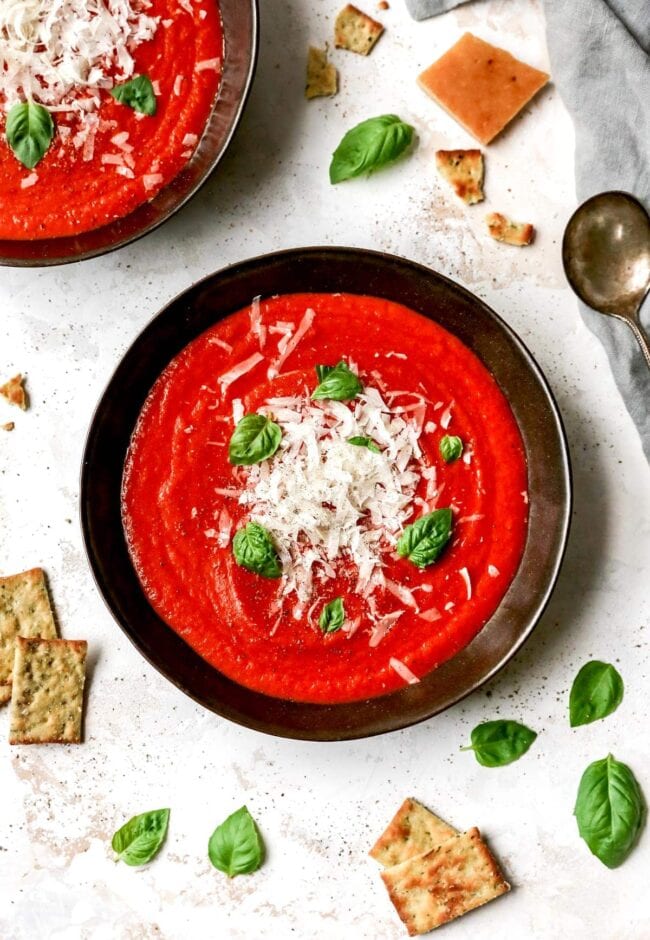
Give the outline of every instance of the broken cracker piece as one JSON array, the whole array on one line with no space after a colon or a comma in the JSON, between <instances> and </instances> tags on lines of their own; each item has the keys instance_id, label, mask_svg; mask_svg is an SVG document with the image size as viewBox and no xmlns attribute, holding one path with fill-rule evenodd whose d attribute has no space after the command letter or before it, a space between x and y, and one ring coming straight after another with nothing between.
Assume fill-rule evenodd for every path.
<instances>
[{"instance_id":1,"label":"broken cracker piece","mask_svg":"<svg viewBox=\"0 0 650 940\"><path fill-rule=\"evenodd\" d=\"M483 201L484 160L482 152L476 148L467 150L436 150L436 165L439 173L453 188L457 195L469 205Z\"/></svg>"},{"instance_id":2,"label":"broken cracker piece","mask_svg":"<svg viewBox=\"0 0 650 940\"><path fill-rule=\"evenodd\" d=\"M519 223L513 221L499 213L494 212L487 215L485 220L491 237L500 242L521 247L529 245L532 241L535 233L534 226L529 223Z\"/></svg>"},{"instance_id":3,"label":"broken cracker piece","mask_svg":"<svg viewBox=\"0 0 650 940\"><path fill-rule=\"evenodd\" d=\"M381 877L398 914L407 927L410 936L426 933L506 893L510 888L490 851L482 840L478 829L472 828L467 832L455 836L428 853L414 857L381 872Z\"/></svg>"},{"instance_id":4,"label":"broken cracker piece","mask_svg":"<svg viewBox=\"0 0 650 940\"><path fill-rule=\"evenodd\" d=\"M363 55L368 55L384 31L383 25L349 3L345 8L340 11L335 22L335 47L351 51Z\"/></svg>"},{"instance_id":5,"label":"broken cracker piece","mask_svg":"<svg viewBox=\"0 0 650 940\"><path fill-rule=\"evenodd\" d=\"M1 425L2 430L9 432L14 430L15 426L15 422L8 422Z\"/></svg>"},{"instance_id":6,"label":"broken cracker piece","mask_svg":"<svg viewBox=\"0 0 650 940\"><path fill-rule=\"evenodd\" d=\"M489 143L515 116L549 80L549 75L518 60L509 53L482 40L470 33L465 33L460 40L418 77L418 84L465 129L483 144Z\"/></svg>"},{"instance_id":7,"label":"broken cracker piece","mask_svg":"<svg viewBox=\"0 0 650 940\"><path fill-rule=\"evenodd\" d=\"M0 705L3 705L10 701L11 697L11 685L0 685Z\"/></svg>"},{"instance_id":8,"label":"broken cracker piece","mask_svg":"<svg viewBox=\"0 0 650 940\"><path fill-rule=\"evenodd\" d=\"M327 60L327 48L322 50L311 45L308 50L307 69L307 81L305 91L306 98L311 99L318 97L335 95L338 87L338 74L336 68Z\"/></svg>"},{"instance_id":9,"label":"broken cracker piece","mask_svg":"<svg viewBox=\"0 0 650 940\"><path fill-rule=\"evenodd\" d=\"M24 386L24 377L20 374L19 373L0 387L0 394L12 404L24 410L27 408L27 398Z\"/></svg>"},{"instance_id":10,"label":"broken cracker piece","mask_svg":"<svg viewBox=\"0 0 650 940\"><path fill-rule=\"evenodd\" d=\"M10 723L9 744L57 743L80 743L81 731L87 641L17 637L16 642Z\"/></svg>"},{"instance_id":11,"label":"broken cracker piece","mask_svg":"<svg viewBox=\"0 0 650 940\"><path fill-rule=\"evenodd\" d=\"M458 834L457 830L452 827L414 799L408 797L400 807L386 829L370 851L369 855L386 867L393 866L417 855L428 852L450 838Z\"/></svg>"},{"instance_id":12,"label":"broken cracker piece","mask_svg":"<svg viewBox=\"0 0 650 940\"><path fill-rule=\"evenodd\" d=\"M56 629L43 570L38 567L18 574L0 578L0 702L7 701L11 694L11 678L14 655L15 640L18 636L56 638Z\"/></svg>"}]
</instances>

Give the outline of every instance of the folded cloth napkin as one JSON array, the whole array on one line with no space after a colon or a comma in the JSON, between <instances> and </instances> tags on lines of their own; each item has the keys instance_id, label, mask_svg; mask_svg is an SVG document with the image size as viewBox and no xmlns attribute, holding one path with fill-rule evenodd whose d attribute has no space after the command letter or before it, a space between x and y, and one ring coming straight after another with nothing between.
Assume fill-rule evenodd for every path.
<instances>
[{"instance_id":1,"label":"folded cloth napkin","mask_svg":"<svg viewBox=\"0 0 650 940\"><path fill-rule=\"evenodd\" d=\"M576 126L576 187L579 201L606 190L626 190L650 207L650 0L544 0L552 78ZM583 319L604 345L620 392L640 433L646 456L650 461L650 372L631 332L624 323L602 316L580 303ZM464 0L405 0L409 11L415 19L423 19L447 11L460 4ZM647 329L650 319L650 303L645 303L641 317Z\"/></svg>"}]
</instances>

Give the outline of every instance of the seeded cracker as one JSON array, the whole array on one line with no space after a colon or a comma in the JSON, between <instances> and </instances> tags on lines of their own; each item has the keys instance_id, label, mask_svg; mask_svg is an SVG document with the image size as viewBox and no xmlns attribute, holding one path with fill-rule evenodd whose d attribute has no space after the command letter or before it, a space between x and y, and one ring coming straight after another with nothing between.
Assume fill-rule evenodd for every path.
<instances>
[{"instance_id":1,"label":"seeded cracker","mask_svg":"<svg viewBox=\"0 0 650 940\"><path fill-rule=\"evenodd\" d=\"M456 830L412 798L407 798L368 854L386 867L393 866L410 858L430 851L441 843L458 834Z\"/></svg>"},{"instance_id":2,"label":"seeded cracker","mask_svg":"<svg viewBox=\"0 0 650 940\"><path fill-rule=\"evenodd\" d=\"M17 637L16 642L10 724L10 744L54 743L79 743L81 739L81 727L87 641Z\"/></svg>"},{"instance_id":3,"label":"seeded cracker","mask_svg":"<svg viewBox=\"0 0 650 940\"><path fill-rule=\"evenodd\" d=\"M368 55L371 51L385 29L382 24L365 14L353 5L349 4L340 11L335 22L335 47L351 51L363 55Z\"/></svg>"},{"instance_id":4,"label":"seeded cracker","mask_svg":"<svg viewBox=\"0 0 650 940\"><path fill-rule=\"evenodd\" d=\"M23 383L24 381L22 374L18 374L4 384L0 386L0 395L7 399L9 403L15 405L23 410L27 409L27 398Z\"/></svg>"},{"instance_id":5,"label":"seeded cracker","mask_svg":"<svg viewBox=\"0 0 650 940\"><path fill-rule=\"evenodd\" d=\"M491 237L498 241L515 246L522 247L529 245L533 239L534 235L534 228L532 224L528 223L520 223L513 221L499 213L494 212L487 215L485 220Z\"/></svg>"},{"instance_id":6,"label":"seeded cracker","mask_svg":"<svg viewBox=\"0 0 650 940\"><path fill-rule=\"evenodd\" d=\"M458 196L469 205L474 204L484 200L483 186L484 172L484 161L482 152L476 148L468 150L436 150L436 164L439 174L451 185Z\"/></svg>"},{"instance_id":7,"label":"seeded cracker","mask_svg":"<svg viewBox=\"0 0 650 940\"><path fill-rule=\"evenodd\" d=\"M380 873L399 916L412 936L426 933L506 893L510 888L488 848L482 840L478 829L473 828L448 840L429 853L411 858Z\"/></svg>"},{"instance_id":8,"label":"seeded cracker","mask_svg":"<svg viewBox=\"0 0 650 940\"><path fill-rule=\"evenodd\" d=\"M336 68L327 60L327 49L322 50L311 45L308 50L307 71L307 79L305 93L306 99L311 99L316 97L331 96L336 94L338 85L338 74Z\"/></svg>"},{"instance_id":9,"label":"seeded cracker","mask_svg":"<svg viewBox=\"0 0 650 940\"><path fill-rule=\"evenodd\" d=\"M56 638L56 631L43 571L39 567L0 579L0 705L11 697L11 679L16 636Z\"/></svg>"}]
</instances>

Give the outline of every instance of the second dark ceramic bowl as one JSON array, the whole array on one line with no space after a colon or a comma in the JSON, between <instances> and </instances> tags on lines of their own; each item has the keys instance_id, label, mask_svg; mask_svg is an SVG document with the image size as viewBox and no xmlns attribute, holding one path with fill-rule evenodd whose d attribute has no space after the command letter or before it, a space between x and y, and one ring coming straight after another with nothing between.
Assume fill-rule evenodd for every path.
<instances>
[{"instance_id":1,"label":"second dark ceramic bowl","mask_svg":"<svg viewBox=\"0 0 650 940\"><path fill-rule=\"evenodd\" d=\"M532 631L547 603L558 574L568 535L571 503L570 465L560 414L538 365L512 330L477 297L432 270L393 256L355 249L315 248L281 252L247 261L212 275L178 296L151 321L124 356L100 401L91 425L83 462L81 486L81 518L87 553L96 582L115 619L147 660L180 689L207 708L245 726L276 735L313 740L340 740L362 737L402 728L431 716L452 705L487 681L510 659ZM214 323L249 304L253 297L296 292L348 292L388 298L426 315L460 338L487 366L509 400L523 438L528 462L530 515L526 545L518 572L493 617L466 648L414 685L381 697L345 704L308 704L270 697L237 684L202 659L149 606L130 559L122 526L120 498L124 460L136 420L152 385L169 362L191 341Z\"/></svg>"},{"instance_id":2,"label":"second dark ceramic bowl","mask_svg":"<svg viewBox=\"0 0 650 940\"><path fill-rule=\"evenodd\" d=\"M127 245L155 229L179 210L197 191L207 179L226 151L240 118L251 86L256 63L258 43L258 21L257 0L219 0L224 32L224 53L222 79L213 110L196 151L181 172L152 200L143 204L127 216L105 226L76 236L30 240L0 240L0 265L27 267L56 265L89 259Z\"/></svg>"}]
</instances>

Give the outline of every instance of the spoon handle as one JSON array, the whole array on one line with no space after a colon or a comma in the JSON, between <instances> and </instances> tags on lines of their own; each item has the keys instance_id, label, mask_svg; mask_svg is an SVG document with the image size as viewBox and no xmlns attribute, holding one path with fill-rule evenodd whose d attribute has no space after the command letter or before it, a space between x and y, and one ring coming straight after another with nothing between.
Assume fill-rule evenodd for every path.
<instances>
[{"instance_id":1,"label":"spoon handle","mask_svg":"<svg viewBox=\"0 0 650 940\"><path fill-rule=\"evenodd\" d=\"M647 364L650 368L650 344L647 336L642 326L634 320L625 318L638 342Z\"/></svg>"}]
</instances>

